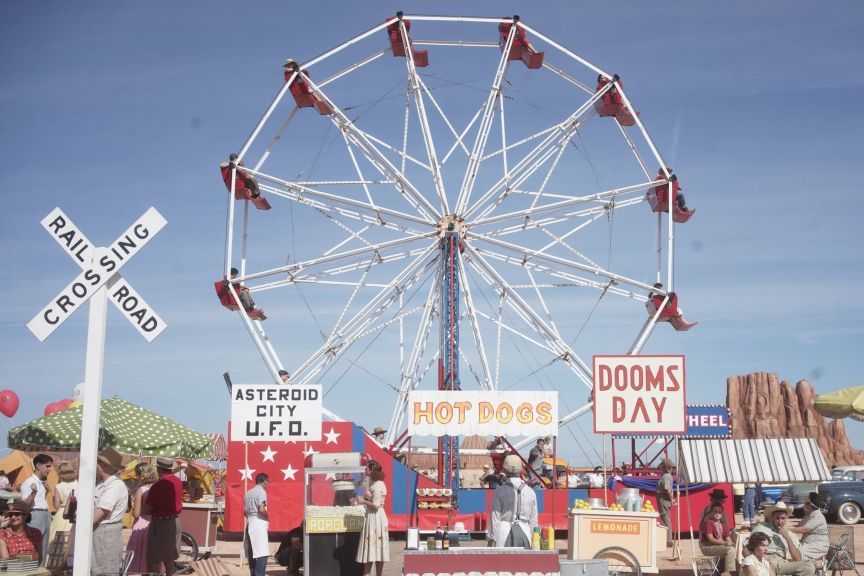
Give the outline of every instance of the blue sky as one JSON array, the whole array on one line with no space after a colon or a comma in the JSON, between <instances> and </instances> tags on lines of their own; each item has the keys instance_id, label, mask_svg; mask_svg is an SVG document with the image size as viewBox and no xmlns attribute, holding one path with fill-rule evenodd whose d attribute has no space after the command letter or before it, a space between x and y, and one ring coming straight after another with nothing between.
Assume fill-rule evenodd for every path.
<instances>
[{"instance_id":1,"label":"blue sky","mask_svg":"<svg viewBox=\"0 0 864 576\"><path fill-rule=\"evenodd\" d=\"M676 169L696 217L677 229L676 286L688 317L701 323L686 335L659 325L643 352L686 355L690 403L723 403L727 376L765 370L793 383L807 377L820 393L863 383L855 359L864 345L864 267L861 198L864 77L864 10L858 2L838 2L828 7L811 2L758 3L626 2L611 9L601 4L546 3L542 6L495 2L456 3L329 5L275 2L237 3L192 1L183 3L3 2L0 12L8 27L0 40L0 61L5 77L0 93L0 139L5 159L0 245L8 276L0 291L0 379L22 399L19 413L4 427L36 418L46 404L67 397L83 377L87 314L80 310L41 345L25 325L79 270L38 224L57 205L98 245L106 245L152 205L169 223L122 273L168 324L168 329L149 346L114 309L110 309L103 396L119 395L204 431L225 431L230 408L221 375L229 370L236 382L266 382L269 374L238 317L219 307L211 285L223 271L226 203L216 164L240 147L281 86L281 63L290 56L303 63L396 12L488 16L519 13L525 22L605 70L621 74L628 95L664 158ZM308 288L262 292L255 298L271 317L265 324L285 365L292 370L306 359L351 292ZM364 356L329 375L333 390L325 403L368 428L389 420L395 400L391 371L398 341L391 333L376 340ZM271 212L252 215L252 230L262 242L250 258L250 267L266 268L314 256L343 238L284 199ZM283 144L273 173L320 180L345 177L344 147L315 112L302 110ZM597 293L549 299L563 311L558 321L566 340L591 339L585 353L622 353L643 319L637 308L611 308L589 317ZM404 65L388 55L368 71L332 88L337 103L354 104L370 130L399 141L401 117L390 115L386 97L404 93ZM452 49L430 47L429 81L463 127L495 75L493 51L482 66ZM514 64L512 68L513 131L529 133L567 109L567 92L539 89L549 80ZM580 151L595 169L591 177L576 163L563 169L567 178L614 186L619 162L632 160L596 117L586 127ZM538 369L547 361L514 345L515 356L502 362L503 381L514 387L556 387L572 405L586 394L565 373ZM641 234L648 208L644 214L623 214L615 223L614 261L626 270L652 260L651 236ZM564 453L578 461L598 458L577 448L591 428L588 420L566 433ZM387 45L382 31L366 47L344 55L345 64ZM601 256L612 233L603 227L587 244ZM854 446L864 447L864 427L848 422ZM432 38L431 27L415 22L413 38ZM547 59L560 64L562 59L547 47ZM465 93L449 89L450 83L464 83ZM463 33L456 28L444 31L448 39Z\"/></svg>"}]
</instances>

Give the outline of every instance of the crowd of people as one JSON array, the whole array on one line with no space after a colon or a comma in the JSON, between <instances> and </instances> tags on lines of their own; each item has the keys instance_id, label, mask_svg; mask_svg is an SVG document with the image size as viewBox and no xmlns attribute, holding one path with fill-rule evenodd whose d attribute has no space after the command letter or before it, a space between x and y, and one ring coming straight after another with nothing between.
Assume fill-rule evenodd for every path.
<instances>
[{"instance_id":1,"label":"crowd of people","mask_svg":"<svg viewBox=\"0 0 864 576\"><path fill-rule=\"evenodd\" d=\"M176 561L179 556L181 528L179 516L182 510L182 484L176 473L179 469L172 458L157 458L155 465L140 463L135 469L138 486L131 492L119 475L122 469L122 455L110 449L98 454L96 462L96 485L94 490L91 571L96 574L120 574L125 550L131 550L132 563L129 568L130 573L163 573L172 576L176 571ZM0 559L36 560L44 567L48 560L50 545L59 534L73 532L79 503L76 496L78 471L70 462L62 461L56 464L58 482L49 491L48 478L55 466L54 459L48 454L38 454L32 460L33 474L20 483L20 496L9 502L3 501L3 520L0 526ZM131 511L134 521L128 542L124 547L122 530L124 516ZM72 549L65 549L68 557L59 561L72 565ZM48 504L49 492L52 500L53 514ZM13 488L6 483L6 491ZM51 553L62 550L61 546Z\"/></svg>"}]
</instances>

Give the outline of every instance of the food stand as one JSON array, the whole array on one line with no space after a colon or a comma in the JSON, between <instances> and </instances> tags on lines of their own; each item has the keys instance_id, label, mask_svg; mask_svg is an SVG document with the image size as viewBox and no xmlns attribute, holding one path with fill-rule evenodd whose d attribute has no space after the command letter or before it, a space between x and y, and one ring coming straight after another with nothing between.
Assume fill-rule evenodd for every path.
<instances>
[{"instance_id":1,"label":"food stand","mask_svg":"<svg viewBox=\"0 0 864 576\"><path fill-rule=\"evenodd\" d=\"M658 533L657 524L658 513L654 512L619 511L604 509L574 509L569 512L567 560L596 558L597 554L612 545L625 550L633 555L644 573L658 573L656 554Z\"/></svg>"},{"instance_id":2,"label":"food stand","mask_svg":"<svg viewBox=\"0 0 864 576\"><path fill-rule=\"evenodd\" d=\"M202 501L196 502L184 502L180 518L183 531L188 532L194 539L198 546L199 554L208 552L215 553L217 549L216 537L219 512L216 502Z\"/></svg>"},{"instance_id":3,"label":"food stand","mask_svg":"<svg viewBox=\"0 0 864 576\"><path fill-rule=\"evenodd\" d=\"M363 564L357 563L355 559L359 543L359 538L366 512L365 507L350 505L365 480L365 469L369 459L365 453L321 453L311 455L306 459L304 475L304 563L306 576L362 576Z\"/></svg>"}]
</instances>

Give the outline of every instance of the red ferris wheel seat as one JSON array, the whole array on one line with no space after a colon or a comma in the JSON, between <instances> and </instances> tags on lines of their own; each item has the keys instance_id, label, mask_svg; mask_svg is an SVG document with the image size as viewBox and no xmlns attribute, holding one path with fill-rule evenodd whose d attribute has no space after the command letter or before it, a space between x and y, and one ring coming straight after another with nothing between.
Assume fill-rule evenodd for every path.
<instances>
[{"instance_id":1,"label":"red ferris wheel seat","mask_svg":"<svg viewBox=\"0 0 864 576\"><path fill-rule=\"evenodd\" d=\"M657 319L658 322L669 322L676 331L686 331L698 324L698 322L689 322L684 318L683 314L678 307L678 298L676 293L672 292L669 295L669 299ZM646 303L646 308L651 317L655 314L658 307L662 305L664 297L659 294L654 294Z\"/></svg>"},{"instance_id":2,"label":"red ferris wheel seat","mask_svg":"<svg viewBox=\"0 0 864 576\"><path fill-rule=\"evenodd\" d=\"M288 88L299 108L309 108L313 107L322 115L326 116L333 113L332 107L321 99L311 91L307 83L302 79L309 76L307 71L303 70L298 75ZM286 68L284 72L284 78L287 83L293 74L293 70Z\"/></svg>"},{"instance_id":3,"label":"red ferris wheel seat","mask_svg":"<svg viewBox=\"0 0 864 576\"><path fill-rule=\"evenodd\" d=\"M223 306L233 311L238 311L240 308L225 281L221 280L215 282L214 285L217 296Z\"/></svg>"},{"instance_id":4,"label":"red ferris wheel seat","mask_svg":"<svg viewBox=\"0 0 864 576\"><path fill-rule=\"evenodd\" d=\"M544 52L537 52L532 48L523 28L517 26L517 31L507 57L508 61L513 61L520 60L530 69L537 69L541 67L544 59ZM507 22L499 24L499 44L502 51L508 39L512 25L512 23Z\"/></svg>"},{"instance_id":5,"label":"red ferris wheel seat","mask_svg":"<svg viewBox=\"0 0 864 576\"><path fill-rule=\"evenodd\" d=\"M635 125L635 119L633 115L624 103L623 99L620 93L617 89L613 88L604 93L602 97L595 103L595 109L601 117L609 117L614 116L622 126L631 126ZM602 75L598 78L597 87L597 92L602 89L611 81ZM616 76L618 85L623 87L621 80Z\"/></svg>"},{"instance_id":6,"label":"red ferris wheel seat","mask_svg":"<svg viewBox=\"0 0 864 576\"><path fill-rule=\"evenodd\" d=\"M214 283L217 296L223 306L232 311L239 311L241 307L238 304L227 284L225 280L219 280ZM255 320L266 320L266 317L261 309L256 308L246 312L249 317Z\"/></svg>"},{"instance_id":7,"label":"red ferris wheel seat","mask_svg":"<svg viewBox=\"0 0 864 576\"><path fill-rule=\"evenodd\" d=\"M399 25L399 21L391 17L386 20L389 21L394 20L387 28L388 37L391 44L391 49L394 57L406 57L406 55ZM412 59L416 67L427 67L429 63L428 55L428 51L424 50L413 50L413 43L410 39L410 30L411 24L409 19L402 19L405 25L406 31L409 35L409 42L412 46Z\"/></svg>"},{"instance_id":8,"label":"red ferris wheel seat","mask_svg":"<svg viewBox=\"0 0 864 576\"><path fill-rule=\"evenodd\" d=\"M253 195L253 191L249 185L254 185L258 188L253 179L251 184L247 183L247 179L252 179L252 177L242 172L238 168L238 175L234 187L234 197L238 200L250 200L259 210L268 210L272 207L262 194ZM222 178L227 190L231 190L232 169L230 163L224 162L219 165ZM238 166L243 166L241 162Z\"/></svg>"},{"instance_id":9,"label":"red ferris wheel seat","mask_svg":"<svg viewBox=\"0 0 864 576\"><path fill-rule=\"evenodd\" d=\"M656 213L668 213L667 190L667 185L662 185L656 187L648 192L646 196L652 211ZM677 223L686 223L695 213L696 209L691 209L686 211L681 209L677 202L673 202L673 221Z\"/></svg>"}]
</instances>

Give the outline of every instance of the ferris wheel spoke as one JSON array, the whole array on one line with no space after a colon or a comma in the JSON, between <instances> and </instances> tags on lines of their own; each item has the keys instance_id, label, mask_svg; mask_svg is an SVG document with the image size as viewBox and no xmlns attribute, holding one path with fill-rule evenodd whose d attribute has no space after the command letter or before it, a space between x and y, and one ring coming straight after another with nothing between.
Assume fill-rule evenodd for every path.
<instances>
[{"instance_id":1,"label":"ferris wheel spoke","mask_svg":"<svg viewBox=\"0 0 864 576\"><path fill-rule=\"evenodd\" d=\"M404 21L400 20L399 25L406 56L405 60L408 73L408 79L410 88L409 92L413 95L416 110L418 117L429 164L433 177L434 186L440 203L440 215L449 214L449 209L441 169L428 120L421 86L413 57L412 51Z\"/></svg>"},{"instance_id":2,"label":"ferris wheel spoke","mask_svg":"<svg viewBox=\"0 0 864 576\"><path fill-rule=\"evenodd\" d=\"M607 270L598 266L590 266L562 257L548 254L507 242L486 235L472 234L473 238L519 254L526 260L538 260L559 266L563 266L606 278L618 284L625 284L649 291L653 288L647 284Z\"/></svg>"},{"instance_id":3,"label":"ferris wheel spoke","mask_svg":"<svg viewBox=\"0 0 864 576\"><path fill-rule=\"evenodd\" d=\"M466 219L477 210L486 205L478 219L487 215L504 200L509 193L509 187L517 187L541 167L553 152L561 147L566 146L581 124L580 118L587 112L593 109L593 103L599 97L595 95L562 121L548 129L539 132L535 136L545 133L545 137L518 162L510 172L500 179L475 202L465 213ZM487 207L486 203L495 198ZM524 138L524 142L530 141Z\"/></svg>"},{"instance_id":4,"label":"ferris wheel spoke","mask_svg":"<svg viewBox=\"0 0 864 576\"><path fill-rule=\"evenodd\" d=\"M335 336L329 339L295 372L304 375L303 378L308 381L323 367L320 365L310 370L317 362L323 358L325 363L335 360L344 353L353 341L351 337L372 322L384 312L400 292L411 286L421 277L427 274L432 267L436 264L438 256L428 257L437 249L437 244L432 244L420 254L401 272L382 289L371 298L362 309L355 314L351 319L334 329Z\"/></svg>"},{"instance_id":5,"label":"ferris wheel spoke","mask_svg":"<svg viewBox=\"0 0 864 576\"><path fill-rule=\"evenodd\" d=\"M495 100L501 98L501 86L505 77L508 63L508 56L517 31L516 27L512 26L504 48L499 59L499 62L493 82L483 108L483 112L463 180L455 207L455 211L458 215L463 213L469 201L479 170L480 159L483 157L489 133L492 128L495 108Z\"/></svg>"},{"instance_id":6,"label":"ferris wheel spoke","mask_svg":"<svg viewBox=\"0 0 864 576\"><path fill-rule=\"evenodd\" d=\"M435 303L440 297L440 284L432 282L423 307L423 313L419 322L407 365L402 370L399 397L387 433L387 443L394 441L396 432L401 425L402 418L407 405L408 392L416 388L419 381L418 375L430 334L432 330L433 320L435 313Z\"/></svg>"},{"instance_id":7,"label":"ferris wheel spoke","mask_svg":"<svg viewBox=\"0 0 864 576\"><path fill-rule=\"evenodd\" d=\"M586 278L561 270L557 267L551 267L531 261L527 261L522 258L501 253L483 248L482 254L486 257L520 268L524 268L566 281L566 284L559 284L547 286L537 285L541 287L553 287L557 288L580 287L593 288L641 302L648 301L645 293L622 289L610 281L602 282L594 279L595 275L590 275ZM513 285L514 288L520 288L524 286Z\"/></svg>"},{"instance_id":8,"label":"ferris wheel spoke","mask_svg":"<svg viewBox=\"0 0 864 576\"><path fill-rule=\"evenodd\" d=\"M366 157L382 174L398 182L397 190L408 200L423 217L432 220L438 220L433 215L438 215L435 208L409 180L406 176L395 167L390 161L375 145L362 130L358 129L355 125L333 101L322 92L309 78L305 80L316 94L330 105L333 111L330 118L339 130L346 134Z\"/></svg>"},{"instance_id":9,"label":"ferris wheel spoke","mask_svg":"<svg viewBox=\"0 0 864 576\"><path fill-rule=\"evenodd\" d=\"M296 275L311 268L366 254L372 254L379 258L384 250L421 240L434 238L437 234L433 232L420 236L412 236L383 242L324 256L290 264L246 275L240 280L253 280L279 274Z\"/></svg>"},{"instance_id":10,"label":"ferris wheel spoke","mask_svg":"<svg viewBox=\"0 0 864 576\"><path fill-rule=\"evenodd\" d=\"M491 237L498 237L510 235L534 228L540 229L545 227L579 218L586 218L579 226L581 228L592 223L601 217L609 214L613 207L612 203L605 204L567 213L562 216L537 219L530 219L526 221L493 231L488 232L484 234ZM640 197L614 201L614 209L616 210L644 203L644 197Z\"/></svg>"},{"instance_id":11,"label":"ferris wheel spoke","mask_svg":"<svg viewBox=\"0 0 864 576\"><path fill-rule=\"evenodd\" d=\"M528 321L528 326L544 339L548 344L583 381L587 386L592 387L592 379L591 370L567 343L560 338L523 298L497 271L483 256L480 252L465 241L466 248L471 251L473 258L469 262L475 267L483 269L496 285L496 289L506 291L509 297L507 303L511 309L519 311Z\"/></svg>"},{"instance_id":12,"label":"ferris wheel spoke","mask_svg":"<svg viewBox=\"0 0 864 576\"><path fill-rule=\"evenodd\" d=\"M573 196L567 199L536 206L536 201L542 193L542 189L536 194L534 204L526 209L487 217L482 214L475 219L468 222L472 226L479 226L493 224L515 220L523 220L540 215L554 214L582 204L618 200L619 195L627 199L631 196L636 195L657 185L656 181L652 180L627 186L607 190L584 196Z\"/></svg>"},{"instance_id":13,"label":"ferris wheel spoke","mask_svg":"<svg viewBox=\"0 0 864 576\"><path fill-rule=\"evenodd\" d=\"M371 267L376 267L408 258L415 257L424 252L426 248L415 248L385 255L375 254L368 258L363 258L332 268L299 275L291 275L287 278L263 284L248 287L251 292L256 292L303 283L318 283L327 278L339 276ZM371 287L382 286L380 283L376 284L357 282L362 287L367 286Z\"/></svg>"},{"instance_id":14,"label":"ferris wheel spoke","mask_svg":"<svg viewBox=\"0 0 864 576\"><path fill-rule=\"evenodd\" d=\"M264 184L258 184L262 190L274 195L288 199L295 202L324 210L333 211L347 217L380 226L412 232L416 231L410 226L419 226L427 229L435 223L399 211L347 197L319 190L288 181L271 178L281 187L278 188ZM397 222L390 222L391 218Z\"/></svg>"},{"instance_id":15,"label":"ferris wheel spoke","mask_svg":"<svg viewBox=\"0 0 864 576\"><path fill-rule=\"evenodd\" d=\"M440 116L443 121L454 137L455 141L453 145L462 149L467 157L470 153L463 141L463 136L458 133L453 125L423 80L421 76L417 75L417 80L424 93ZM443 166L446 160L446 156L441 162L441 166Z\"/></svg>"},{"instance_id":16,"label":"ferris wheel spoke","mask_svg":"<svg viewBox=\"0 0 864 576\"><path fill-rule=\"evenodd\" d=\"M481 367L483 374L483 382L478 382L483 390L490 390L494 389L494 385L484 344L478 321L474 302L466 273L464 263L458 267L460 281L460 289L465 300L466 306L466 312L469 318L475 345L480 359Z\"/></svg>"},{"instance_id":17,"label":"ferris wheel spoke","mask_svg":"<svg viewBox=\"0 0 864 576\"><path fill-rule=\"evenodd\" d=\"M455 152L455 150L461 146L466 152L466 156L470 157L470 153L463 144L466 134L470 131L474 124L480 117L483 111L483 106L481 105L462 131L457 137L457 141L452 144L445 155L442 160L442 165L446 163L451 155Z\"/></svg>"}]
</instances>

